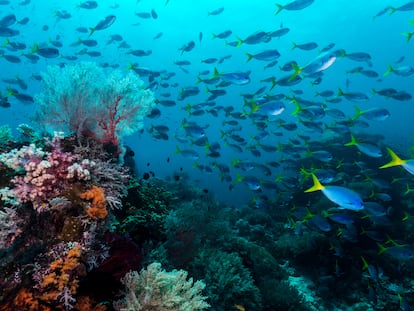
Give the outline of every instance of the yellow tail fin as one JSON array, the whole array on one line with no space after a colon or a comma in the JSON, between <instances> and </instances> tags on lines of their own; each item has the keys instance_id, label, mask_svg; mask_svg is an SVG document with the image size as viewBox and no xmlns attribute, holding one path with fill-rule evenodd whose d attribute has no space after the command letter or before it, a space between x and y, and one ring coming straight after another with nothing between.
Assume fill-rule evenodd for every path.
<instances>
[{"instance_id":1,"label":"yellow tail fin","mask_svg":"<svg viewBox=\"0 0 414 311\"><path fill-rule=\"evenodd\" d=\"M398 157L390 148L387 148L387 150L390 156L391 156L391 160L389 163L385 164L380 167L382 169L396 166L400 166L406 163L406 160L403 160Z\"/></svg>"}]
</instances>

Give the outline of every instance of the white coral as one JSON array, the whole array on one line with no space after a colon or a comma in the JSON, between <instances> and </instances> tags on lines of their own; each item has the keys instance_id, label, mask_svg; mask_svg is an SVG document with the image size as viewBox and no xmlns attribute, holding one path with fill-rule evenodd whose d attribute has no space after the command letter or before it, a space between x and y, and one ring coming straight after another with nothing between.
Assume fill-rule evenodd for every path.
<instances>
[{"instance_id":1,"label":"white coral","mask_svg":"<svg viewBox=\"0 0 414 311\"><path fill-rule=\"evenodd\" d=\"M205 301L206 297L201 295L202 290L206 287L202 281L197 281L193 283L193 278L187 279L187 272L183 270L175 270L168 272L162 269L160 263L155 262L149 265L146 270L144 269L139 273L135 271L128 272L121 281L126 286L126 296L124 300L116 302L115 308L120 311L137 311L166 310L189 311L202 310L208 308L209 304Z\"/></svg>"}]
</instances>

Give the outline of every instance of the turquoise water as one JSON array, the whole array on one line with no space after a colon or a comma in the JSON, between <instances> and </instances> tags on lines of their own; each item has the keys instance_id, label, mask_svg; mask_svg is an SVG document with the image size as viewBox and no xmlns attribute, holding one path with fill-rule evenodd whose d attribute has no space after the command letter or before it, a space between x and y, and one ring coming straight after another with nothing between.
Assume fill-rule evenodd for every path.
<instances>
[{"instance_id":1,"label":"turquoise water","mask_svg":"<svg viewBox=\"0 0 414 311\"><path fill-rule=\"evenodd\" d=\"M377 310L409 310L406 299L412 304L411 282L412 272L412 162L395 162L404 168L379 168L390 161L390 149L405 161L413 157L413 118L414 40L409 40L414 32L414 9L402 7L409 1L315 0L302 9L292 10L287 6L277 13L276 1L200 1L182 0L98 1L98 6L92 9L82 8L79 1L0 1L0 19L14 13L17 20L6 26L20 33L0 38L0 93L11 107L0 107L0 125L9 125L17 136L15 129L22 122L41 129L32 119L38 103L20 99L18 94L35 98L42 90L42 83L38 77L49 65L70 66L84 61L97 63L107 72L118 70L124 73L146 71L139 77L154 94L160 116L145 118L144 130L125 138L123 143L133 150L138 179L156 183L158 179L172 181L172 192L183 194L180 221L194 224L194 218L215 232L200 238L209 248L198 245L175 245L171 240L182 233L170 215L166 236L161 240L173 255L169 267L189 269L199 280L205 277L199 268L209 256L240 266L252 296L260 288L264 306L280 310L271 304L273 296L263 289L277 285L262 277L273 263L284 266L284 273L289 270L289 262L300 272L279 278L287 280L305 296L309 309L316 310L311 296L316 294L324 310L338 310L359 300L359 291L366 306L374 307L378 296ZM231 305L234 310L253 310L262 303L241 294ZM109 15L116 16L115 22L106 28L90 31ZM59 57L44 57L35 47L58 49ZM275 102L282 108L275 116L265 113L266 105ZM311 172L317 176L323 187L313 177L318 193L304 193L312 184ZM303 278L295 279L302 271L313 283L307 290L303 286ZM261 59L261 53L276 50L278 57ZM267 257L274 256L262 266L256 263L260 256ZM196 87L197 95L185 96L185 90ZM274 32L288 27L284 35L271 37ZM317 47L307 49L293 46L310 43ZM190 126L203 131L203 135L190 133ZM287 70L282 68L294 60L297 66ZM353 134L357 146L346 146ZM189 264L185 257L187 253L197 259ZM248 39L262 32L262 36L253 43ZM229 212L217 202L228 204L232 208ZM212 91L224 93L211 100ZM361 201L379 203L362 207ZM385 118L374 113L380 110L387 113ZM13 49L15 43L24 44L23 48ZM250 79L242 84L240 75ZM212 246L216 241L218 246L214 254ZM340 300L342 291L346 293L344 301ZM167 126L167 130L156 130L161 126ZM192 184L203 190L192 190Z\"/></svg>"}]
</instances>

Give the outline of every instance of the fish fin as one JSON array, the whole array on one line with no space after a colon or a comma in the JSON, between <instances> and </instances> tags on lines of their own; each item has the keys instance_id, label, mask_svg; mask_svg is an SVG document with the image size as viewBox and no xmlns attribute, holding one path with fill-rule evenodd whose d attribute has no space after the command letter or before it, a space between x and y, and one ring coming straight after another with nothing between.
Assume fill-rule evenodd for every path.
<instances>
[{"instance_id":1,"label":"fish fin","mask_svg":"<svg viewBox=\"0 0 414 311\"><path fill-rule=\"evenodd\" d=\"M324 189L325 187L320 183L318 179L315 175L315 174L312 173L312 177L314 185L308 189L304 191L307 192L305 193L312 192Z\"/></svg>"},{"instance_id":2,"label":"fish fin","mask_svg":"<svg viewBox=\"0 0 414 311\"><path fill-rule=\"evenodd\" d=\"M295 50L293 49L297 48L297 44L294 42L292 42L293 45L291 50Z\"/></svg>"},{"instance_id":3,"label":"fish fin","mask_svg":"<svg viewBox=\"0 0 414 311\"><path fill-rule=\"evenodd\" d=\"M400 166L406 163L406 160L403 160L396 155L390 148L386 148L388 152L391 157L391 161L388 163L381 166L379 167L382 169L391 167L396 166Z\"/></svg>"},{"instance_id":4,"label":"fish fin","mask_svg":"<svg viewBox=\"0 0 414 311\"><path fill-rule=\"evenodd\" d=\"M290 114L294 116L297 115L300 111L304 110L303 109L300 105L297 99L296 98L292 98L291 102L293 102L295 104L296 108L296 109Z\"/></svg>"},{"instance_id":5,"label":"fish fin","mask_svg":"<svg viewBox=\"0 0 414 311\"><path fill-rule=\"evenodd\" d=\"M289 77L288 82L290 82L295 79L298 75L300 75L303 69L298 66L294 64L292 64L293 70L294 68L294 73Z\"/></svg>"},{"instance_id":6,"label":"fish fin","mask_svg":"<svg viewBox=\"0 0 414 311\"><path fill-rule=\"evenodd\" d=\"M217 36L213 33L212 34L212 40L214 40Z\"/></svg>"},{"instance_id":7,"label":"fish fin","mask_svg":"<svg viewBox=\"0 0 414 311\"><path fill-rule=\"evenodd\" d=\"M243 44L243 40L240 38L238 37L236 38L238 43L237 43L236 47L238 48L239 47Z\"/></svg>"},{"instance_id":8,"label":"fish fin","mask_svg":"<svg viewBox=\"0 0 414 311\"><path fill-rule=\"evenodd\" d=\"M356 111L356 112L355 116L351 118L351 121L354 121L360 117L363 113L364 112L360 110L359 107L355 106L354 107Z\"/></svg>"},{"instance_id":9,"label":"fish fin","mask_svg":"<svg viewBox=\"0 0 414 311\"><path fill-rule=\"evenodd\" d=\"M351 141L343 145L346 146L354 146L358 145L358 143L352 133L351 134Z\"/></svg>"},{"instance_id":10,"label":"fish fin","mask_svg":"<svg viewBox=\"0 0 414 311\"><path fill-rule=\"evenodd\" d=\"M272 86L271 86L270 90L272 90L277 84L277 80L273 78L271 81Z\"/></svg>"},{"instance_id":11,"label":"fish fin","mask_svg":"<svg viewBox=\"0 0 414 311\"><path fill-rule=\"evenodd\" d=\"M365 256L360 256L363 263L362 270L364 271L368 269L369 265L365 258L363 257Z\"/></svg>"},{"instance_id":12,"label":"fish fin","mask_svg":"<svg viewBox=\"0 0 414 311\"><path fill-rule=\"evenodd\" d=\"M379 247L378 254L379 255L380 255L386 252L388 248L379 243L377 243L378 249Z\"/></svg>"},{"instance_id":13,"label":"fish fin","mask_svg":"<svg viewBox=\"0 0 414 311\"><path fill-rule=\"evenodd\" d=\"M38 50L39 52L39 47L37 43L34 43L32 47L31 52L33 54L37 52Z\"/></svg>"},{"instance_id":14,"label":"fish fin","mask_svg":"<svg viewBox=\"0 0 414 311\"><path fill-rule=\"evenodd\" d=\"M236 173L236 183L238 183L242 182L244 178L243 179L243 175L242 177L239 173Z\"/></svg>"},{"instance_id":15,"label":"fish fin","mask_svg":"<svg viewBox=\"0 0 414 311\"><path fill-rule=\"evenodd\" d=\"M212 79L220 77L220 74L216 67L215 66L213 76L211 77Z\"/></svg>"},{"instance_id":16,"label":"fish fin","mask_svg":"<svg viewBox=\"0 0 414 311\"><path fill-rule=\"evenodd\" d=\"M174 153L174 155L180 154L182 152L178 145L176 145L176 149Z\"/></svg>"},{"instance_id":17,"label":"fish fin","mask_svg":"<svg viewBox=\"0 0 414 311\"><path fill-rule=\"evenodd\" d=\"M344 95L344 93L341 88L338 88L338 92L337 96L339 97Z\"/></svg>"},{"instance_id":18,"label":"fish fin","mask_svg":"<svg viewBox=\"0 0 414 311\"><path fill-rule=\"evenodd\" d=\"M277 15L283 10L285 6L278 4L275 5L279 8L278 9L275 13L275 15Z\"/></svg>"},{"instance_id":19,"label":"fish fin","mask_svg":"<svg viewBox=\"0 0 414 311\"><path fill-rule=\"evenodd\" d=\"M384 77L388 75L392 72L394 72L394 70L392 66L393 65L388 65L388 69L386 71L383 75Z\"/></svg>"},{"instance_id":20,"label":"fish fin","mask_svg":"<svg viewBox=\"0 0 414 311\"><path fill-rule=\"evenodd\" d=\"M95 31L95 27L90 27L89 30L90 28L90 32L89 37L91 37Z\"/></svg>"},{"instance_id":21,"label":"fish fin","mask_svg":"<svg viewBox=\"0 0 414 311\"><path fill-rule=\"evenodd\" d=\"M404 32L401 34L407 37L406 42L406 43L410 43L409 42L414 34L414 32Z\"/></svg>"},{"instance_id":22,"label":"fish fin","mask_svg":"<svg viewBox=\"0 0 414 311\"><path fill-rule=\"evenodd\" d=\"M389 7L390 13L390 15L394 14L398 9L394 7L389 6L391 7Z\"/></svg>"},{"instance_id":23,"label":"fish fin","mask_svg":"<svg viewBox=\"0 0 414 311\"><path fill-rule=\"evenodd\" d=\"M253 55L248 53L245 53L247 57L247 59L246 63L250 61L253 57Z\"/></svg>"}]
</instances>

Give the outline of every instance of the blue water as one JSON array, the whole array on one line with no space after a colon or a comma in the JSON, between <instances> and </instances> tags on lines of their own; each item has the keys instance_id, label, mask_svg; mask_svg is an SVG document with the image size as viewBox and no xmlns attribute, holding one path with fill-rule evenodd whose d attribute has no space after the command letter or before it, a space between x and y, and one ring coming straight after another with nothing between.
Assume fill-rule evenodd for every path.
<instances>
[{"instance_id":1,"label":"blue water","mask_svg":"<svg viewBox=\"0 0 414 311\"><path fill-rule=\"evenodd\" d=\"M376 310L408 310L407 301L412 304L413 239L412 202L413 183L410 172L397 168L378 169L390 160L386 147L390 147L403 159L413 159L413 99L401 100L377 94L372 90L394 89L414 96L414 75L405 77L392 73L384 75L389 67L414 66L414 40L408 41L404 33L414 32L414 10L376 15L388 6L399 7L409 1L316 0L309 7L295 11L283 10L277 15L275 1L265 0L181 0L99 1L98 8L89 10L79 7L80 1L0 1L0 19L13 13L18 21L9 27L20 32L7 40L27 44L24 50L12 51L5 37L0 39L0 93L6 97L10 87L34 97L42 91L42 83L36 77L50 65L69 66L83 61L94 62L108 70L120 70L126 73L132 63L162 75L143 76L144 85L152 90L157 101L172 100L176 104L171 107L156 105L161 112L160 118L145 118L144 130L125 138L123 143L134 149L138 180L150 173L150 181L139 192L133 187L127 209L112 212L124 222L127 216L147 214L158 227L153 233L136 220L116 232L139 242L147 261L168 259L166 269L185 268L196 279L207 279L212 301L229 309L251 311L257 302L243 292L238 282L250 285L249 295L260 288L264 306L284 310L275 301L287 301L288 283L306 297L306 306L321 310L344 310L346 304L353 305L348 310L365 310L379 300ZM319 57L322 49L331 44L335 45L330 51L343 50L332 65L323 72L320 83L299 73L303 79L296 85L271 87L271 83L262 81L272 77L277 81L293 76L293 71L283 72L280 67L294 60L301 69ZM242 95L255 94L252 98L257 101L280 93L285 110L279 115L267 117L261 130L245 106ZM37 103L23 103L11 94L9 108L0 107L0 126L8 123L17 137L16 127L23 122L41 129L32 119ZM221 87L198 82L198 78L209 79L216 68L220 73L249 72L250 82L244 85L233 84ZM300 170L302 166L308 171L327 168L334 172L334 187L324 180L325 192L303 193L312 183ZM186 122L193 122L204 128L209 142L219 146L217 155L213 158L204 146L195 146L181 125ZM172 180L173 200L160 202L161 216L151 214L153 195L166 194L147 187L156 178ZM7 271L8 280L0 280L0 287L8 282L17 288L19 273L26 273L27 261L19 244L9 250L18 252L17 264L1 253L0 259L19 272ZM320 119L295 115L294 97L306 111L306 101L325 111L334 108L346 116L342 119L327 115ZM284 27L290 28L286 35L263 42L232 46L232 42L243 40L260 31L273 32ZM372 158L352 147L343 146L351 140L349 130L359 139L373 144L383 152L380 158ZM32 54L32 46L53 47L53 41L60 42L59 57L30 62L26 56ZM374 108L388 109L390 117L382 121L359 118L355 123L349 122L355 115L355 106L364 111ZM211 90L226 90L226 95L218 97L199 117L186 111L187 107L207 102L206 86ZM253 59L247 63L246 53L255 54L272 49L281 53L276 66L264 68L270 62ZM78 27L93 28L108 15L116 15L114 24L91 35L77 31ZM214 284L227 281L218 271L227 269L238 279L224 290L218 289ZM150 129L158 125L168 126L168 140L158 139ZM179 94L186 87L199 87L200 94L180 100ZM361 93L368 97L362 101L351 101L340 95L339 89L348 94ZM195 161L175 152L177 147L199 153L199 159ZM299 44L314 42L319 46L312 50L292 49L293 42ZM371 56L369 61L356 61L348 58L353 52ZM375 78L352 72L358 67L378 73ZM334 159L324 161L311 154L330 151ZM231 164L238 161L252 164L255 168L246 171ZM231 108L237 113L245 112L248 116L241 120L223 111ZM73 45L80 40L95 39L98 46ZM20 79L28 85L27 90L10 83L6 79ZM316 94L324 91L334 92L328 99L341 101L333 103ZM131 50L151 51L150 55L138 57L131 54ZM222 63L206 64L201 60L226 57ZM180 49L193 40L195 48L183 54ZM227 30L233 32L227 39L211 38ZM11 63L2 54L17 56L22 62ZM88 56L84 50L101 52L99 57ZM332 128L345 123L344 132L335 132ZM350 189L356 192L356 200L348 202ZM39 217L25 217L33 222L49 215L39 213ZM26 246L32 242L31 232L25 232ZM294 131L281 127L283 123L298 126ZM20 205L21 218L29 211L26 205ZM122 36L122 41L108 42L113 35ZM274 152L265 151L261 145L279 148ZM157 12L148 18L141 18L136 14ZM227 144L239 145L243 152L238 152ZM41 239L41 229L33 235L33 240ZM57 17L65 11L71 15L68 19ZM188 178L188 182L174 183L174 179ZM189 61L190 65L178 66L177 61ZM313 284L308 288L303 287L305 278ZM215 204L214 200L232 205L229 210L226 205ZM310 128L321 122L321 131ZM247 143L237 142L233 134L237 135ZM231 296L224 303L219 294ZM43 241L45 249L55 242ZM208 14L223 7L221 14ZM205 191L193 191L192 184ZM92 224L86 232L95 234ZM229 169L223 176L219 167ZM211 171L202 170L199 166L208 166ZM190 190L178 188L182 185L190 186ZM103 228L97 235L103 240ZM25 18L29 18L27 25L20 22ZM135 256L140 266L142 257ZM129 250L129 243L120 245ZM49 265L43 262L44 273ZM210 112L217 108L217 116ZM347 210L332 207L345 206ZM141 199L150 196L149 202Z\"/></svg>"},{"instance_id":2,"label":"blue water","mask_svg":"<svg viewBox=\"0 0 414 311\"><path fill-rule=\"evenodd\" d=\"M100 51L103 56L95 58L85 55L77 55L77 61L92 61L101 64L105 62L125 70L131 61L154 71L164 70L177 74L168 83L177 83L178 87L154 88L155 97L162 100L161 93L171 93L171 99L176 101L176 107L157 107L162 111L159 119L145 121L147 130L151 125L165 124L170 128L168 141L155 139L146 131L127 138L125 142L135 150L137 164L141 172L152 170L157 177L166 177L181 169L202 188L206 188L219 199L236 204L243 204L256 195L242 183L235 183L237 169L231 168L232 182L222 182L213 162L229 165L233 159L247 160L262 164L268 161L280 161L291 156L283 151L273 154L261 151L262 157L255 157L247 150L240 154L229 148L221 138L220 131L230 128L222 125L225 116L221 111L217 118L208 113L201 116L191 116L184 110L187 103L192 105L205 101L208 95L203 84L196 84L199 73L205 70L213 71L215 65L220 72L250 71L251 82L243 86L231 85L225 88L227 95L216 99L216 105L233 106L235 111L242 111L243 101L240 94L253 93L263 86L267 86L265 93L292 96L292 90L302 90L301 98L322 101L321 97L313 97L317 91L332 90L336 93L338 88L354 92L362 92L368 95L368 100L357 104L362 109L373 107L384 107L390 111L391 117L383 122L370 122L369 127L357 131L385 136L384 145L390 145L406 154L412 142L411 135L413 130L411 109L412 101L401 102L372 94L371 89L394 88L410 92L413 77L400 77L392 74L382 77L389 64L393 64L401 57L406 57L400 65L409 65L413 63L413 42L407 43L402 33L412 31L414 26L407 23L414 18L412 12L397 12L391 15L387 14L373 19L374 15L392 3L388 1L374 1L366 2L345 0L331 1L316 0L311 6L299 11L283 11L275 17L276 7L274 1L208 1L170 0L167 5L164 0L143 1L99 1L98 8L91 10L78 8L78 1L32 1L25 5L20 1L11 1L10 5L1 5L1 17L13 12L19 21L27 16L30 20L26 25L15 24L11 27L20 31L20 35L9 39L28 45L24 53L30 53L32 44L37 43L43 46L51 46L49 40L57 40L62 43L60 54L64 56L75 56L84 46L70 47L78 38L87 39L88 35L75 31L77 27L92 27L109 14L117 15L116 22L109 28L95 32L91 38L99 42L98 46L88 49ZM311 86L309 78L292 87L277 86L270 92L270 84L259 81L272 76L278 79L288 74L279 70L278 66L294 60L302 67L318 56L319 50L331 43L335 43L334 49L343 49L347 52L366 52L372 56L372 66L347 59L338 59L333 66L326 70L319 85ZM22 78L29 86L25 93L33 95L41 91L41 83L33 79L32 75L45 71L47 65L73 63L62 58L50 59L41 58L37 63L31 63L21 55L22 63L13 64L0 57L1 68L0 79ZM215 159L206 156L204 148L176 142L174 135L182 136L181 122L185 118L207 127L206 132L209 142L220 142L220 157ZM260 141L265 144L275 145L299 134L309 135L316 140L330 134L328 130L322 135L300 126L295 132L282 131L284 136L275 136L271 133L278 130L276 121L279 117L287 122L299 123L298 118L291 115L295 105L284 99L286 110L278 117L272 117L269 124L269 135ZM290 33L280 38L273 38L270 42L251 45L243 44L239 49L225 44L225 40L212 39L212 33L216 34L229 29L233 34L226 41L234 41L238 37L243 39L257 31L274 31L283 26L290 28ZM11 108L1 110L0 124L9 124L13 128L22 123L30 123L30 116L37 107L23 104L11 97ZM247 63L245 53L255 54L267 49L277 49L281 54L276 67L264 69L266 62L254 60ZM182 149L192 148L201 155L197 163L213 167L213 173L207 174L193 168L193 160L174 154L177 144ZM110 35L119 34L132 49L151 50L151 56L139 57L128 54L129 49L118 48L119 42L106 45ZM249 118L239 121L244 129L238 134L248 141L248 147L255 144L251 137L259 133ZM201 90L199 95L178 102L177 97L181 88L198 85ZM379 72L379 78L369 78L359 74L346 74L358 65ZM327 105L341 110L348 116L354 116L354 103L343 99L340 103ZM315 41L319 47L313 51L292 50L292 42L305 43ZM227 55L232 57L221 64L202 64L200 60L212 57L220 58ZM272 168L272 176L263 176L258 172L253 172L257 177L273 180L280 174L297 174ZM153 9L157 12L158 18L141 19L133 13L149 12ZM197 44L192 51L181 54L178 49L192 40ZM187 59L192 64L184 67L189 73L183 72L174 62ZM69 19L60 19L56 17L57 10L65 10L72 15ZM207 13L224 6L222 14L214 16ZM5 95L8 84L2 83L0 90ZM326 116L322 121L331 125L333 120ZM392 1L393 6L403 5L405 1ZM164 34L158 39L152 39L160 32ZM21 52L5 52L18 56ZM46 25L49 30L41 30ZM270 197L276 194L269 192Z\"/></svg>"},{"instance_id":3,"label":"blue water","mask_svg":"<svg viewBox=\"0 0 414 311\"><path fill-rule=\"evenodd\" d=\"M198 74L204 70L212 71L215 66L222 72L251 71L251 82L244 86L233 85L226 87L227 95L216 100L216 105L233 106L235 111L242 111L243 101L239 94L253 93L263 86L267 86L267 94L281 93L291 97L291 90L301 90L305 99L314 100L315 92L325 90L337 91L338 87L345 89L349 79L349 91L366 93L371 99L358 104L362 110L372 107L386 107L391 113L391 117L383 123L372 122L365 132L383 134L385 141L397 146L405 152L411 143L411 117L409 113L412 102L400 102L371 94L371 89L392 88L409 91L413 77L382 76L388 66L404 56L403 66L412 64L413 47L401 33L411 31L414 26L407 24L412 16L412 12L397 12L391 16L387 14L373 19L374 15L388 5L389 1L377 1L363 4L359 1L335 1L335 4L324 1L317 1L302 11L283 11L275 17L276 7L273 1L243 1L205 1L194 4L190 1L170 1L166 6L164 1L143 1L118 2L118 8L114 9L115 2L101 1L95 10L79 9L76 1L63 4L57 2L37 3L33 1L27 5L13 4L2 6L2 16L14 11L18 20L29 17L28 25L13 25L20 31L20 35L9 39L26 43L28 48L24 53L30 53L31 46L35 43L47 45L49 40L56 39L62 43L60 54L66 56L77 54L85 46L73 47L69 46L80 38L86 39L87 35L76 32L77 27L92 27L109 14L117 15L117 21L107 29L95 32L92 38L99 42L99 46L88 49L101 51L102 57L95 58L79 54L76 62L84 60L117 65L122 69L127 68L129 62L138 62L140 66L156 71L164 70L177 73L169 82L179 84L174 88L158 88L153 91L158 99L161 93L171 92L171 99L176 99L181 87L196 85ZM263 158L252 157L249 152L235 153L220 139L220 130L225 130L223 112L217 118L207 114L200 117L191 117L183 110L186 105L205 101L208 95L204 93L204 86L199 84L201 91L200 95L177 102L175 107L160 107L162 114L158 120L146 120L147 128L153 124L167 124L170 129L168 141L154 139L147 132L129 137L126 141L136 152L136 159L141 171L150 169L159 177L164 177L181 168L202 187L207 187L222 200L240 204L248 200L251 194L243 184L237 184L232 192L227 189L230 184L221 182L217 170L207 175L192 168L193 161L174 154L177 144L182 148L193 148L202 155L197 163L212 166L215 161L228 164L234 159L248 160L263 163L269 160L279 161L284 157L283 152L268 155L262 152ZM322 83L312 87L308 79L292 87L277 87L269 91L270 84L259 81L274 75L277 79L288 74L278 70L278 66L294 59L301 67L313 60L321 49L331 43L335 43L334 49L344 49L348 52L366 52L372 56L372 67L346 59L340 59L324 73ZM221 146L219 159L206 158L202 147L186 146L176 142L173 135L182 133L181 124L184 118L208 126L206 133L210 142L219 142ZM45 70L47 65L71 62L61 58L53 59L41 59L33 65L22 56L22 63L14 64L1 59L1 79L18 76L30 85L26 93L35 94L39 92L40 83L30 76ZM249 45L245 44L238 48L225 45L224 40L218 39L212 40L212 35L230 29L233 34L226 41L233 41L238 37L242 39L257 31L274 31L282 26L290 28L290 32L281 38L275 38L268 43ZM21 123L29 121L35 105L24 105L11 98L12 108L2 110L1 123L8 123L13 127ZM254 60L247 63L245 53L255 54L267 49L277 49L281 54L276 67L263 69L266 62ZM120 42L106 44L112 34L119 34L133 49L152 50L152 55L144 57L136 57L128 53L129 49L116 48ZM380 73L379 79L368 78L360 74L346 74L349 70L360 65ZM251 126L251 120L242 120L241 136L248 140L259 132ZM320 46L313 51L292 50L292 42L305 43L315 41ZM287 109L280 117L288 122L298 122L297 118L290 116L295 106L285 99ZM344 100L334 106L352 117L354 103ZM212 57L220 58L227 55L232 57L221 64L202 64L200 60ZM293 133L285 133L285 137L266 137L263 143L274 145L284 141ZM158 18L141 19L133 12L149 12L153 9L157 12ZM182 55L178 49L191 40L196 42L195 49ZM188 60L192 65L184 67L189 73L184 73L173 61ZM57 10L65 10L71 14L70 19L60 19L55 16ZM225 11L215 17L207 13L223 6ZM300 128L298 132L317 136L320 135ZM164 33L158 40L152 39L160 32ZM277 130L276 121L268 128ZM49 26L47 31L41 30L44 25ZM404 4L402 0L392 5ZM3 83L3 92L8 85ZM332 123L327 117L325 123ZM233 181L236 172L232 170ZM272 178L278 175L275 170Z\"/></svg>"}]
</instances>

